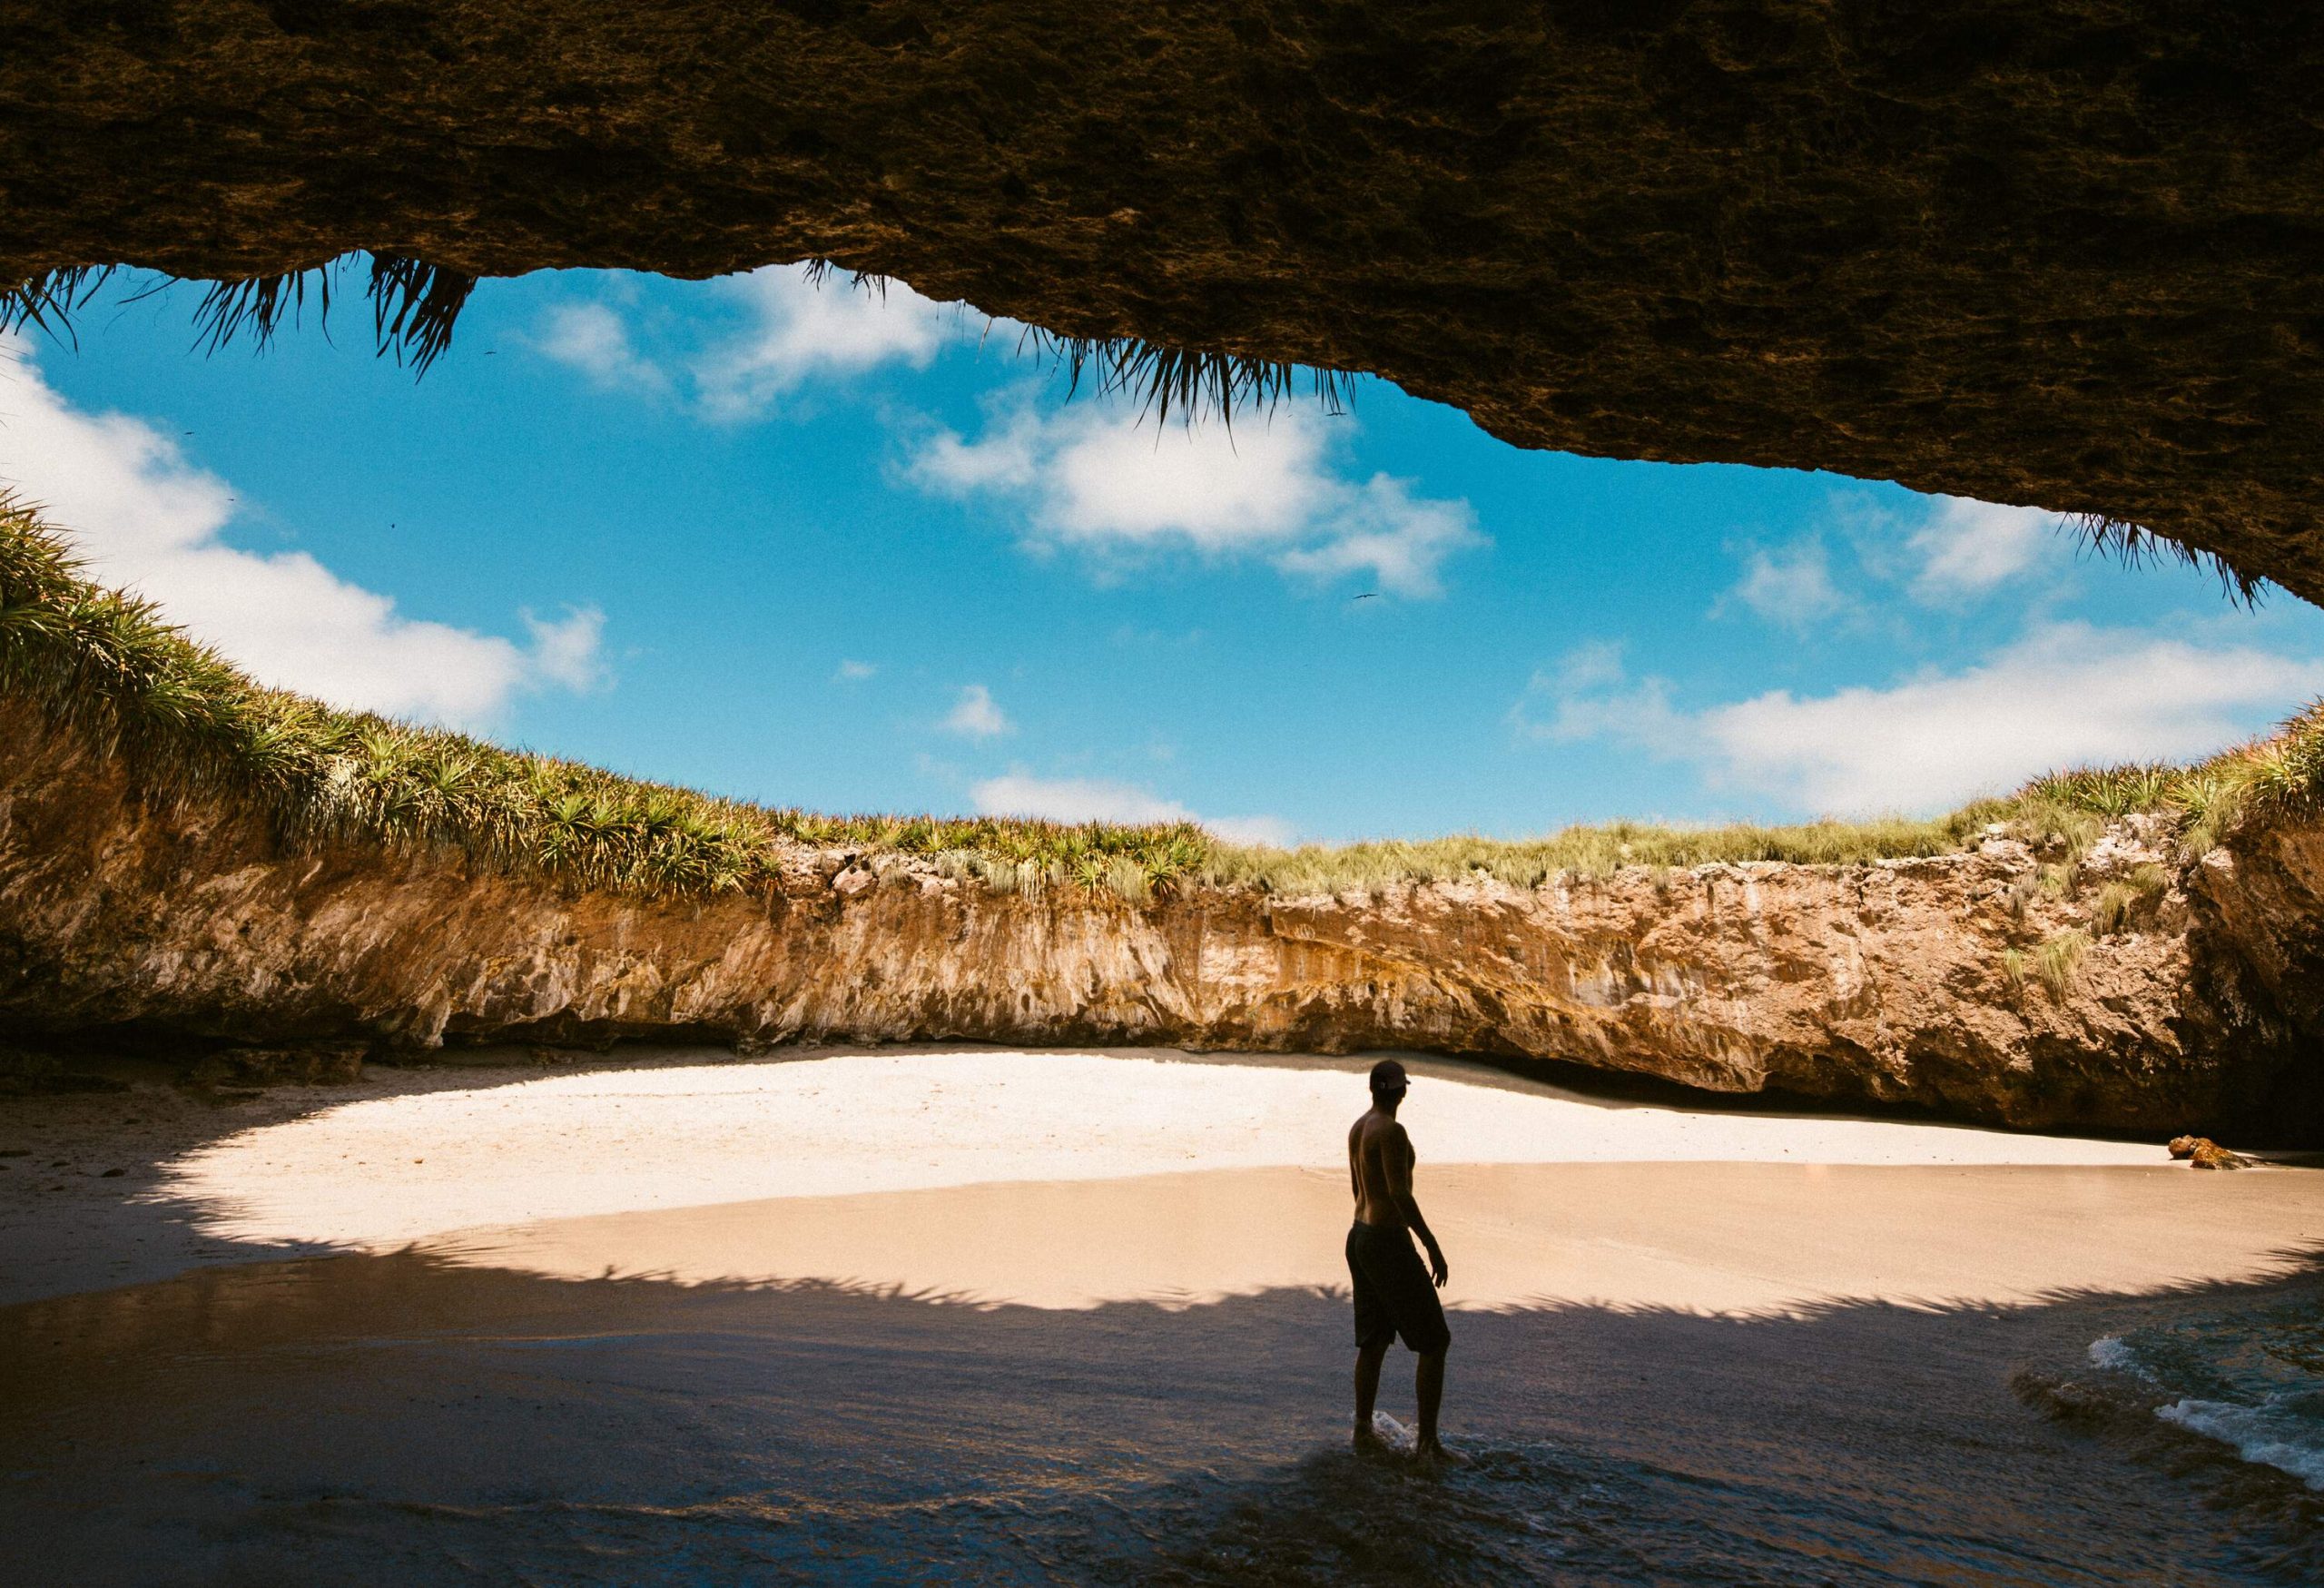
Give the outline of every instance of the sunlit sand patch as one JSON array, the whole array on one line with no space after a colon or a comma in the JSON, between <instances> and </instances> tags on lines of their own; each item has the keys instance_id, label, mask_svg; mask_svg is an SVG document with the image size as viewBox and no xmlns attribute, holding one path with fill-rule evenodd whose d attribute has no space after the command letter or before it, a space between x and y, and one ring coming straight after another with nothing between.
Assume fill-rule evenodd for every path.
<instances>
[{"instance_id":1,"label":"sunlit sand patch","mask_svg":"<svg viewBox=\"0 0 2324 1588\"><path fill-rule=\"evenodd\" d=\"M1166 1053L1032 1053L974 1050L588 1073L509 1086L355 1103L236 1136L171 1165L162 1194L195 1201L210 1233L240 1239L325 1241L376 1251L419 1242L455 1258L561 1275L649 1274L684 1281L819 1279L1060 1308L1135 1298L1177 1306L1280 1286L1344 1284L1340 1243L1348 1218L1344 1132L1364 1101L1361 1060L1210 1061ZM1593 1100L1469 1065L1419 1060L1404 1117L1421 1148L1423 1199L1455 1256L1454 1304L1500 1307L1560 1299L1753 1311L1847 1294L1937 1299L2018 1299L2060 1287L2139 1285L2265 1271L2305 1228L2307 1198L2255 1189L2308 1177L2256 1175L2242 1191L2199 1190L2153 1147L1892 1121L1701 1112Z\"/></svg>"},{"instance_id":2,"label":"sunlit sand patch","mask_svg":"<svg viewBox=\"0 0 2324 1588\"><path fill-rule=\"evenodd\" d=\"M1649 1162L1645 1164L1448 1165L1424 1174L1423 1205L1452 1258L1450 1307L1491 1309L1571 1303L1738 1314L1779 1313L1848 1298L1936 1305L2024 1303L2074 1289L2140 1290L2198 1279L2243 1279L2284 1271L2283 1252L2324 1231L2307 1173L2202 1182L2167 1169L2008 1166L1886 1167ZM821 1280L971 1303L1078 1309L1121 1300L1179 1307L1282 1287L1344 1287L1349 1197L1344 1171L1258 1168L1096 1181L1013 1182L847 1197L787 1198L566 1219L462 1232L424 1243L452 1260L568 1277L651 1277L687 1283Z\"/></svg>"}]
</instances>

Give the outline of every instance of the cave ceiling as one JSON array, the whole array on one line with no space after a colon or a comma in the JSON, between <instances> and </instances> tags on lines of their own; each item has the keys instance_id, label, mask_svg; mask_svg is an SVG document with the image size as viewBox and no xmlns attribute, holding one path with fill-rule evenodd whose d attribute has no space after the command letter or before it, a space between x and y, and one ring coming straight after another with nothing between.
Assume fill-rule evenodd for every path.
<instances>
[{"instance_id":1,"label":"cave ceiling","mask_svg":"<svg viewBox=\"0 0 2324 1588\"><path fill-rule=\"evenodd\" d=\"M552 267L619 267L693 278L815 257L1061 334L1375 375L1467 413L1507 442L1600 456L1817 469L2062 512L2324 600L2324 8L2298 4L1748 0L1430 5L1401 0L960 4L885 0L0 0L0 284L114 263L217 281L295 271L359 249L464 281Z\"/></svg>"}]
</instances>

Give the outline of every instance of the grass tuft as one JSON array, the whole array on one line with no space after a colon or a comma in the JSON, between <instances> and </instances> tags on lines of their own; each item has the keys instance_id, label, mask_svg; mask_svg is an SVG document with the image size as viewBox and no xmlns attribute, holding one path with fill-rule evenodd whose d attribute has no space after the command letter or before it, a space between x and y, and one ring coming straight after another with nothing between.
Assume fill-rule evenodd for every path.
<instances>
[{"instance_id":1,"label":"grass tuft","mask_svg":"<svg viewBox=\"0 0 2324 1588\"><path fill-rule=\"evenodd\" d=\"M2032 957L2031 969L2054 999L2063 1000L2070 990L2093 941L2088 933L2077 928L2069 928L2042 942Z\"/></svg>"},{"instance_id":2,"label":"grass tuft","mask_svg":"<svg viewBox=\"0 0 2324 1588\"><path fill-rule=\"evenodd\" d=\"M409 359L416 375L422 375L448 346L456 320L477 284L477 277L408 256L375 253L371 256L369 295L373 303L377 340L382 353L392 351L399 363Z\"/></svg>"},{"instance_id":3,"label":"grass tuft","mask_svg":"<svg viewBox=\"0 0 2324 1588\"><path fill-rule=\"evenodd\" d=\"M316 292L319 321L327 327L333 272L327 268L210 283L194 316L200 337L197 345L212 353L239 338L247 337L261 348L267 345L285 319L296 325L302 316L310 277Z\"/></svg>"},{"instance_id":4,"label":"grass tuft","mask_svg":"<svg viewBox=\"0 0 2324 1588\"><path fill-rule=\"evenodd\" d=\"M75 314L113 274L115 266L71 266L43 272L0 291L0 333L28 326L77 348L77 334L73 324Z\"/></svg>"},{"instance_id":5,"label":"grass tuft","mask_svg":"<svg viewBox=\"0 0 2324 1588\"><path fill-rule=\"evenodd\" d=\"M2126 877L2109 882L2101 888L2093 908L2093 925L2100 936L2114 935L2125 929L2132 916L2168 890L2169 875L2162 866L2148 863L2133 869Z\"/></svg>"},{"instance_id":6,"label":"grass tuft","mask_svg":"<svg viewBox=\"0 0 2324 1588\"><path fill-rule=\"evenodd\" d=\"M2230 599L2247 607L2256 606L2263 595L2268 580L2240 571L2218 555L2191 547L2132 521L2102 513L2066 514L2064 523L2090 550L2134 568L2152 563L2173 561L2213 573Z\"/></svg>"},{"instance_id":7,"label":"grass tuft","mask_svg":"<svg viewBox=\"0 0 2324 1588\"><path fill-rule=\"evenodd\" d=\"M378 350L422 374L448 349L456 321L478 281L476 277L403 254L369 254L368 295L372 302ZM203 298L196 309L197 347L212 353L238 340L263 349L285 322L299 323L310 291L315 296L319 323L326 331L337 273L348 260L341 258L311 267L234 280L203 282ZM0 291L0 332L27 325L77 346L73 320L113 271L112 266L54 270ZM149 297L178 283L166 276L133 293L133 300Z\"/></svg>"},{"instance_id":8,"label":"grass tuft","mask_svg":"<svg viewBox=\"0 0 2324 1588\"><path fill-rule=\"evenodd\" d=\"M1212 415L1231 426L1236 412L1246 407L1267 410L1292 395L1303 378L1328 412L1344 412L1353 391L1353 377L1340 372L1229 353L1168 347L1133 338L1069 336L1029 327L1020 336L1019 348L1047 358L1068 373L1068 395L1078 392L1086 379L1101 393L1129 396L1159 422L1167 422L1174 408L1188 421Z\"/></svg>"}]
</instances>

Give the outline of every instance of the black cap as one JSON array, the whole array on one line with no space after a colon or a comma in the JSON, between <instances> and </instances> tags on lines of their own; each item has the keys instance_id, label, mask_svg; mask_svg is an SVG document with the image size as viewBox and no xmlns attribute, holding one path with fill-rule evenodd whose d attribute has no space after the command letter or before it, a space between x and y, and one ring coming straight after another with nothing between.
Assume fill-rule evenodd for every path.
<instances>
[{"instance_id":1,"label":"black cap","mask_svg":"<svg viewBox=\"0 0 2324 1588\"><path fill-rule=\"evenodd\" d=\"M1370 1071L1369 1083L1371 1091L1374 1096L1407 1090L1409 1084L1405 1070L1399 1061L1390 1059L1378 1061Z\"/></svg>"}]
</instances>

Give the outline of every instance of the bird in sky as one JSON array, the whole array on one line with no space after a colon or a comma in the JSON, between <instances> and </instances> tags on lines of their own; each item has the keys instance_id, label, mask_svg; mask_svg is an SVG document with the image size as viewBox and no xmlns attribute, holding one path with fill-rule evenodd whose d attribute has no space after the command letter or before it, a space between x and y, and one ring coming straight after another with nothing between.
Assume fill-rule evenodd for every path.
<instances>
[{"instance_id":1,"label":"bird in sky","mask_svg":"<svg viewBox=\"0 0 2324 1588\"><path fill-rule=\"evenodd\" d=\"M1368 599L1378 598L1379 592L1366 592L1355 596L1351 598L1352 601L1359 601Z\"/></svg>"}]
</instances>

